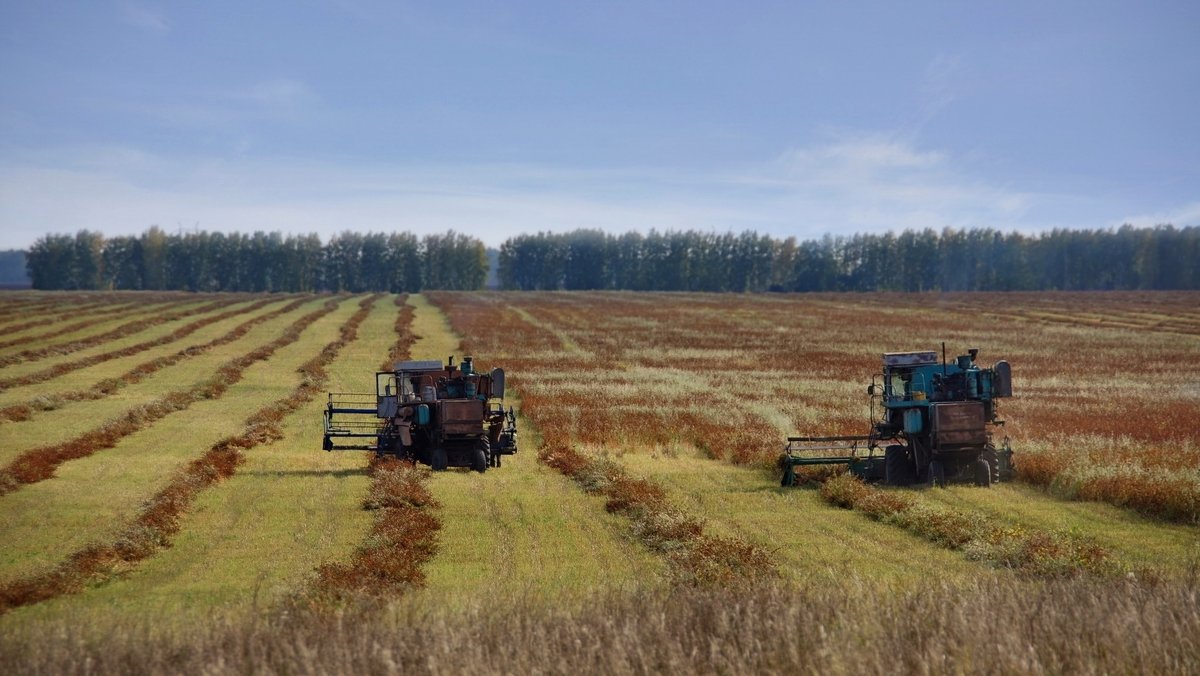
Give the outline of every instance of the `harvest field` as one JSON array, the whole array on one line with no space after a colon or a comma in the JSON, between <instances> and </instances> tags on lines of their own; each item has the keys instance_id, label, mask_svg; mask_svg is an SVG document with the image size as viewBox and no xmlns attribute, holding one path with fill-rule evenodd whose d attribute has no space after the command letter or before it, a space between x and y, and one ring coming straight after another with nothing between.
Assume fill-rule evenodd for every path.
<instances>
[{"instance_id":1,"label":"harvest field","mask_svg":"<svg viewBox=\"0 0 1200 676\"><path fill-rule=\"evenodd\" d=\"M1197 671L1200 663L1200 293L768 294L434 292L417 295L106 294L14 292L0 300L0 617L0 661L27 672L96 671L373 671L762 670L869 671ZM883 352L939 348L943 340L952 355L977 346L983 363L1004 359L1013 365L1016 395L1001 408L1017 465L1017 481L984 489L963 486L919 490L874 488L831 471L809 473L800 487L780 487L776 461L786 435L865 433L869 414L866 388ZM428 471L358 453L323 453L320 447L325 392L369 391L374 371L401 358L441 359L472 353L482 369L504 366L519 410L521 452L485 473ZM981 637L979 626L1006 628Z\"/></svg>"}]
</instances>

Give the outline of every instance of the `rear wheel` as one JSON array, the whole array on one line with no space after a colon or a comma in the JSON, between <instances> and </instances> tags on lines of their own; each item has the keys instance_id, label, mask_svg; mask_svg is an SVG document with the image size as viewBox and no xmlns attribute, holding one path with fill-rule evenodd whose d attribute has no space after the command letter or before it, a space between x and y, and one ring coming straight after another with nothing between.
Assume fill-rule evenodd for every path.
<instances>
[{"instance_id":1,"label":"rear wheel","mask_svg":"<svg viewBox=\"0 0 1200 676\"><path fill-rule=\"evenodd\" d=\"M976 461L974 469L975 475L975 482L977 486L986 488L991 486L993 478L993 465L986 459L981 457Z\"/></svg>"}]
</instances>

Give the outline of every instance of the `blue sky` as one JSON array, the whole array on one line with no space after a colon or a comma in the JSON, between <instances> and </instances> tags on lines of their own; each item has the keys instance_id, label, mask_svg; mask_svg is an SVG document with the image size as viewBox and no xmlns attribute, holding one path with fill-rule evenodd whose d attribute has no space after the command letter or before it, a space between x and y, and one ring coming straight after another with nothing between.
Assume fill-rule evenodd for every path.
<instances>
[{"instance_id":1,"label":"blue sky","mask_svg":"<svg viewBox=\"0 0 1200 676\"><path fill-rule=\"evenodd\" d=\"M0 0L0 249L27 246L40 234L90 228L112 236L148 228L302 232L459 230L496 245L514 233L594 227L616 232L637 229L756 230L798 238L927 227L985 227L1032 232L1057 227L1109 227L1123 223L1200 225L1200 2L582 2L377 2L350 0L159 2L132 0L73 2Z\"/></svg>"}]
</instances>

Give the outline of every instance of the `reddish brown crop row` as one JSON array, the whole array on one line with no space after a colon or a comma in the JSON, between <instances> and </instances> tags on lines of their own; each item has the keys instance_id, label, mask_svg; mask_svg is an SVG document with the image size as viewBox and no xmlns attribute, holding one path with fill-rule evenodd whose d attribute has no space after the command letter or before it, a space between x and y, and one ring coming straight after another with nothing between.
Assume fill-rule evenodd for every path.
<instances>
[{"instance_id":1,"label":"reddish brown crop row","mask_svg":"<svg viewBox=\"0 0 1200 676\"><path fill-rule=\"evenodd\" d=\"M256 362L268 359L277 350L298 340L303 330L316 321L336 309L341 299L335 298L326 302L323 307L298 319L286 329L280 337L222 365L212 377L194 386L171 392L153 401L137 406L122 414L79 436L65 442L26 451L6 467L0 469L0 495L8 494L21 486L50 478L58 466L67 461L89 456L98 451L113 447L122 439L150 425L169 414L183 410L200 400L219 398L232 385L240 380L244 371Z\"/></svg>"},{"instance_id":2,"label":"reddish brown crop row","mask_svg":"<svg viewBox=\"0 0 1200 676\"><path fill-rule=\"evenodd\" d=\"M505 364L528 412L537 411L542 429L562 429L577 443L690 444L734 462L771 467L787 434L862 434L868 430L869 406L864 391L886 351L948 348L951 357L970 347L979 347L985 365L1002 358L1012 363L1017 397L1002 403L1003 433L1012 437L1020 477L1066 497L1109 501L1168 519L1200 520L1200 435L1196 427L1200 347L1190 336L1200 331L1200 294L1193 292L1151 293L705 295L603 293L431 294L475 353Z\"/></svg>"},{"instance_id":3,"label":"reddish brown crop row","mask_svg":"<svg viewBox=\"0 0 1200 676\"><path fill-rule=\"evenodd\" d=\"M1070 534L1001 526L978 515L922 504L913 493L871 487L851 475L841 474L821 482L820 493L831 504L860 511L877 520L895 525L944 547L963 551L971 558L985 561L1034 577L1071 577L1083 574L1105 577L1114 577L1125 572L1106 549L1098 544Z\"/></svg>"},{"instance_id":4,"label":"reddish brown crop row","mask_svg":"<svg viewBox=\"0 0 1200 676\"><path fill-rule=\"evenodd\" d=\"M380 599L394 597L426 583L422 567L437 552L437 535L442 525L434 512L439 505L428 488L429 470L391 457L373 456L369 468L372 481L362 507L375 513L371 532L346 563L331 563L320 566L306 596L306 601L321 604L358 599ZM410 329L413 310L403 294L394 301L399 310L394 326L396 340L380 365L381 370L391 369L395 362L408 357L415 338Z\"/></svg>"},{"instance_id":5,"label":"reddish brown crop row","mask_svg":"<svg viewBox=\"0 0 1200 676\"><path fill-rule=\"evenodd\" d=\"M90 387L37 398L33 401L0 408L0 422L28 420L35 410L52 410L70 401L96 400L108 396L124 387L138 382L155 372L239 339L255 326L292 311L311 300L308 298L300 298L272 311L251 318L219 337L205 343L184 348L173 354L141 363L118 377L106 379ZM132 356L152 346L169 343L187 336L203 327L237 315L253 312L278 300L269 298L246 307L206 317L183 327L160 339L59 365L36 373L0 381L0 389L47 381L75 370L88 367L111 359Z\"/></svg>"},{"instance_id":6,"label":"reddish brown crop row","mask_svg":"<svg viewBox=\"0 0 1200 676\"><path fill-rule=\"evenodd\" d=\"M724 538L705 533L703 523L669 504L666 491L659 485L646 479L630 477L619 464L608 458L592 458L579 453L563 440L554 440L552 436L544 442L538 453L539 461L563 473L589 492L606 497L606 511L627 517L633 524L633 531L642 542L652 549L667 556L672 580L678 584L703 587L725 587L777 578L779 573L770 554L761 548L740 538Z\"/></svg>"},{"instance_id":7,"label":"reddish brown crop row","mask_svg":"<svg viewBox=\"0 0 1200 676\"><path fill-rule=\"evenodd\" d=\"M93 544L75 553L53 570L0 585L0 613L16 607L79 591L86 585L112 576L150 556L161 547L167 546L180 527L179 519L190 508L198 494L206 488L233 475L248 449L283 438L281 424L285 416L311 400L324 389L327 376L325 369L345 346L356 339L358 328L368 315L379 296L374 294L360 302L359 310L341 326L338 338L326 345L319 354L296 370L302 375L301 383L287 396L258 409L247 419L242 434L218 441L203 455L187 465L141 509L138 515L109 542ZM336 308L339 301L335 299L327 302L324 309L306 316L315 320Z\"/></svg>"},{"instance_id":8,"label":"reddish brown crop row","mask_svg":"<svg viewBox=\"0 0 1200 676\"><path fill-rule=\"evenodd\" d=\"M53 356L62 356L111 341L130 336L158 325L191 316L205 314L236 303L244 302L243 298L224 296L219 300L186 310L164 313L154 314L122 324L109 331L60 344L25 350L19 353L0 357L0 367L18 363L35 361Z\"/></svg>"}]
</instances>

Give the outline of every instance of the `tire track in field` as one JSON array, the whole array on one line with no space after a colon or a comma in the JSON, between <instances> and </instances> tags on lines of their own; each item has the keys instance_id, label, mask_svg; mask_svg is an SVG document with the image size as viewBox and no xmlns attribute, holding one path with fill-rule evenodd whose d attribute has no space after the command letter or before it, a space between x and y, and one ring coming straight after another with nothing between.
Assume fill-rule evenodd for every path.
<instances>
[{"instance_id":1,"label":"tire track in field","mask_svg":"<svg viewBox=\"0 0 1200 676\"><path fill-rule=\"evenodd\" d=\"M122 375L107 379L87 388L37 398L31 401L0 408L0 422L28 420L38 408L52 410L66 402L101 399L114 393L123 387L134 384L157 371L239 339L255 326L292 311L308 302L312 298L300 298L276 310L251 318L218 338L203 344L190 346L170 355L139 364ZM89 367L109 360L134 355L144 350L179 340L208 325L242 314L251 313L280 299L268 299L240 309L229 311L193 322L164 337L129 347L63 364L28 375L0 380L0 390L48 381L76 370Z\"/></svg>"},{"instance_id":2,"label":"tire track in field","mask_svg":"<svg viewBox=\"0 0 1200 676\"><path fill-rule=\"evenodd\" d=\"M0 367L22 362L33 362L52 356L65 355L110 341L135 334L161 324L191 316L207 313L244 301L237 298L225 298L193 309L157 315L123 324L107 332L59 345L49 346L42 348L26 350L14 355L0 356Z\"/></svg>"},{"instance_id":3,"label":"tire track in field","mask_svg":"<svg viewBox=\"0 0 1200 676\"><path fill-rule=\"evenodd\" d=\"M283 335L271 342L223 364L212 378L185 389L172 391L153 401L137 406L91 430L71 440L26 451L0 470L0 496L7 495L21 486L51 478L56 468L65 462L91 455L98 451L113 447L121 439L172 413L184 410L198 400L219 398L233 384L239 381L245 370L258 361L266 360L277 350L298 340L303 330L335 309L342 299L334 298L327 301L321 308L298 319L284 331Z\"/></svg>"},{"instance_id":4,"label":"tire track in field","mask_svg":"<svg viewBox=\"0 0 1200 676\"><path fill-rule=\"evenodd\" d=\"M338 338L328 344L313 358L297 369L302 381L290 394L259 409L248 417L242 434L221 440L184 468L142 508L136 517L109 542L93 544L74 553L63 563L50 570L0 585L0 613L60 596L81 591L88 585L105 581L152 555L160 548L170 546L170 538L180 531L180 518L192 505L197 495L208 487L233 475L244 460L244 451L283 438L281 423L285 416L310 401L324 389L327 376L324 368L335 359L342 348L357 339L357 330L382 294L373 294L359 303L359 310L341 325ZM313 317L304 327L335 309L340 301L332 298L322 309L300 319L297 324ZM300 336L293 326L295 336L284 345ZM241 363L248 355L234 361Z\"/></svg>"}]
</instances>

